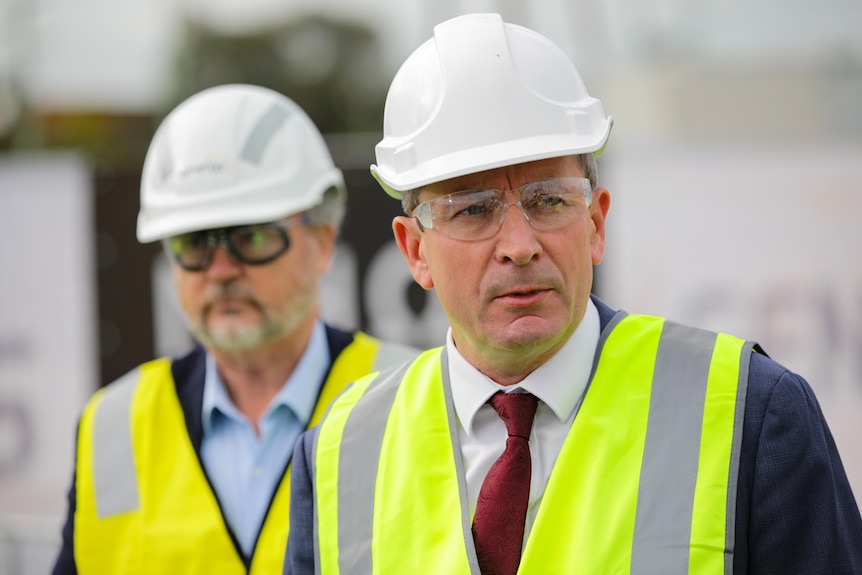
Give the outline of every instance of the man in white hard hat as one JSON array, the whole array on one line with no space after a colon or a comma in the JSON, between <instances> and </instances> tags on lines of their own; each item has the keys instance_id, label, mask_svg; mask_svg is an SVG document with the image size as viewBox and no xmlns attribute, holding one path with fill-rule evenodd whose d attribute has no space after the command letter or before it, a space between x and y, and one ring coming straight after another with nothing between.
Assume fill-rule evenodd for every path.
<instances>
[{"instance_id":1,"label":"man in white hard hat","mask_svg":"<svg viewBox=\"0 0 862 575\"><path fill-rule=\"evenodd\" d=\"M451 325L444 346L425 352L409 364L360 379L335 401L319 426L300 437L294 457L290 532L285 568L286 573L607 574L862 573L862 520L825 420L806 381L769 359L756 344L657 318L613 310L591 294L593 266L602 260L611 195L598 185L595 156L604 148L612 125L600 102L588 95L575 67L559 48L532 30L506 23L496 14L473 14L446 21L404 63L392 82L386 103L383 140L378 144L372 172L389 195L402 200L406 215L393 220L394 237L418 285L435 290Z\"/></svg>"},{"instance_id":2,"label":"man in white hard hat","mask_svg":"<svg viewBox=\"0 0 862 575\"><path fill-rule=\"evenodd\" d=\"M345 208L345 184L313 122L293 101L269 89L248 85L225 85L205 90L187 99L166 117L152 140L144 165L137 233L140 242L161 240L172 263L175 289L188 326L201 345L182 358L161 358L142 365L96 394L86 406L79 424L75 476L69 495L70 506L55 574L263 574L281 569L288 529L289 463L297 436L319 420L327 405L352 379L416 356L410 347L381 342L360 332L350 334L323 323L319 315L318 284L332 262L335 241Z\"/></svg>"}]
</instances>

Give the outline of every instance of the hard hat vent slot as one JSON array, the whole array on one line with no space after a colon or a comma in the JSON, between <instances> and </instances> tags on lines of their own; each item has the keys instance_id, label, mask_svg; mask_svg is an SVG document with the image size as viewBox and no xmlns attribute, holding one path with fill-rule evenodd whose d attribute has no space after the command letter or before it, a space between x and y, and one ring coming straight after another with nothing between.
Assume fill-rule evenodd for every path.
<instances>
[{"instance_id":1,"label":"hard hat vent slot","mask_svg":"<svg viewBox=\"0 0 862 575\"><path fill-rule=\"evenodd\" d=\"M415 143L411 142L401 146L394 151L392 159L397 170L406 171L410 170L417 164L416 149Z\"/></svg>"},{"instance_id":2,"label":"hard hat vent slot","mask_svg":"<svg viewBox=\"0 0 862 575\"><path fill-rule=\"evenodd\" d=\"M592 120L588 114L579 110L568 110L566 114L571 132L576 135L580 135L584 134L588 135L592 133L594 129Z\"/></svg>"},{"instance_id":3,"label":"hard hat vent slot","mask_svg":"<svg viewBox=\"0 0 862 575\"><path fill-rule=\"evenodd\" d=\"M250 132L240 157L252 163L259 164L268 145L272 140L273 136L280 130L287 120L289 113L287 109L275 104L262 116Z\"/></svg>"}]
</instances>

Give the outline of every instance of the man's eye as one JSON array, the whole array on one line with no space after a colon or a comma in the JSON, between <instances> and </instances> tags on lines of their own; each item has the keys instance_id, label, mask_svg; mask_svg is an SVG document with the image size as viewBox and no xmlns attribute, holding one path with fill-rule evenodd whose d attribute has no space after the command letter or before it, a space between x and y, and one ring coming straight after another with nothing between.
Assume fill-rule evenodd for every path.
<instances>
[{"instance_id":1,"label":"man's eye","mask_svg":"<svg viewBox=\"0 0 862 575\"><path fill-rule=\"evenodd\" d=\"M260 231L256 231L249 234L246 240L247 243L253 245L258 246L266 242L268 237L264 232Z\"/></svg>"},{"instance_id":2,"label":"man's eye","mask_svg":"<svg viewBox=\"0 0 862 575\"><path fill-rule=\"evenodd\" d=\"M187 249L196 249L205 246L207 243L207 236L204 234L186 234L184 235L178 236L171 238L171 247L176 251Z\"/></svg>"},{"instance_id":3,"label":"man's eye","mask_svg":"<svg viewBox=\"0 0 862 575\"><path fill-rule=\"evenodd\" d=\"M536 206L542 208L551 208L561 206L565 203L563 198L559 196L549 195L541 195L534 197L531 203Z\"/></svg>"},{"instance_id":4,"label":"man's eye","mask_svg":"<svg viewBox=\"0 0 862 575\"><path fill-rule=\"evenodd\" d=\"M459 211L457 215L468 215L468 216L485 214L491 210L491 206L486 203L476 203L478 204L473 204Z\"/></svg>"},{"instance_id":5,"label":"man's eye","mask_svg":"<svg viewBox=\"0 0 862 575\"><path fill-rule=\"evenodd\" d=\"M273 230L268 228L259 227L246 229L235 236L236 243L248 249L259 249L266 246L272 241L275 234Z\"/></svg>"}]
</instances>

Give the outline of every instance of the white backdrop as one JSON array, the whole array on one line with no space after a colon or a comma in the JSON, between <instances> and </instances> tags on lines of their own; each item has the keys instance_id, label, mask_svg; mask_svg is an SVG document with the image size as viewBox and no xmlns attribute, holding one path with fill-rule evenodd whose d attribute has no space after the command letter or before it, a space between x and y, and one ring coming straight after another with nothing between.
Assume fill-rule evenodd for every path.
<instances>
[{"instance_id":1,"label":"white backdrop","mask_svg":"<svg viewBox=\"0 0 862 575\"><path fill-rule=\"evenodd\" d=\"M858 502L862 496L862 417L862 310L862 146L722 147L617 143L603 156L600 183L611 191L607 252L599 271L599 293L612 307L652 314L758 341L770 356L807 379L815 391L837 443Z\"/></svg>"},{"instance_id":2,"label":"white backdrop","mask_svg":"<svg viewBox=\"0 0 862 575\"><path fill-rule=\"evenodd\" d=\"M85 400L98 385L95 306L92 178L88 164L78 156L54 153L0 155L0 366L0 573L47 573L58 549L61 520L66 508L65 495L71 479L76 421Z\"/></svg>"}]
</instances>

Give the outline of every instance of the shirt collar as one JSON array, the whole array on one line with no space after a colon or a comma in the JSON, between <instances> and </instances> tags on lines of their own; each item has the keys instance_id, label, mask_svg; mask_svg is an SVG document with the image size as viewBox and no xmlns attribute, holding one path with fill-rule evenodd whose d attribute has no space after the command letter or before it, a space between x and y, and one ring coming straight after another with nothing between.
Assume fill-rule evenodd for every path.
<instances>
[{"instance_id":1,"label":"shirt collar","mask_svg":"<svg viewBox=\"0 0 862 575\"><path fill-rule=\"evenodd\" d=\"M558 352L515 386L501 386L472 366L455 347L450 327L447 333L446 344L449 363L449 374L456 414L465 432L471 436L473 419L476 413L495 392L502 391L524 390L533 394L550 407L561 422L566 421L574 410L588 382L600 333L599 313L590 298L582 320L570 338Z\"/></svg>"},{"instance_id":2,"label":"shirt collar","mask_svg":"<svg viewBox=\"0 0 862 575\"><path fill-rule=\"evenodd\" d=\"M290 376L270 403L261 419L267 418L274 410L283 405L292 411L304 426L310 420L319 391L330 365L330 355L324 324L318 321L312 331L308 346ZM205 375L202 410L203 435L209 434L218 421L216 411L230 418L242 421L246 420L233 403L215 364L214 357L207 352L205 366Z\"/></svg>"}]
</instances>

